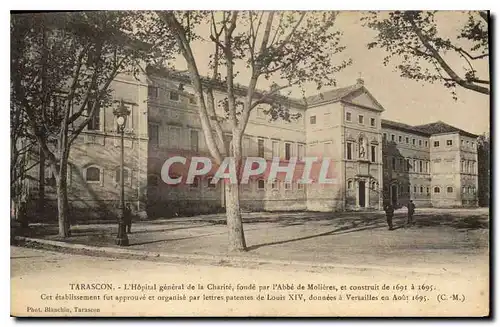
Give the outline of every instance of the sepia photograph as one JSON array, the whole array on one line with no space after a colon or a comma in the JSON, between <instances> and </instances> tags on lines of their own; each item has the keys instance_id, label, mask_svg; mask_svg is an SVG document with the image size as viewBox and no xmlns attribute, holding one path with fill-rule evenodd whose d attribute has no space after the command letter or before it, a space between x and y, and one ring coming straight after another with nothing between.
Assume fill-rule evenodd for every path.
<instances>
[{"instance_id":1,"label":"sepia photograph","mask_svg":"<svg viewBox=\"0 0 500 327\"><path fill-rule=\"evenodd\" d=\"M490 34L492 18L489 11L399 10L385 11L187 10L91 10L87 11L10 11L10 316L19 317L465 317L485 318L491 316L490 235L491 168L490 109Z\"/></svg>"}]
</instances>

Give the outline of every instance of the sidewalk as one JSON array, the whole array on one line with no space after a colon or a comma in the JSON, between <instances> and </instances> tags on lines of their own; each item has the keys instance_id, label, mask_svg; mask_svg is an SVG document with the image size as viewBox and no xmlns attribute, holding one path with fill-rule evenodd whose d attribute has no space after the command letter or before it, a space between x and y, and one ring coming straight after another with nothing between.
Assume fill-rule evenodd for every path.
<instances>
[{"instance_id":1,"label":"sidewalk","mask_svg":"<svg viewBox=\"0 0 500 327\"><path fill-rule=\"evenodd\" d=\"M406 210L398 210L394 219L396 230L388 231L383 213L344 213L340 215L329 213L260 213L244 214L244 228L248 251L237 255L227 252L227 227L220 222L226 220L224 215L199 216L194 219L174 219L135 223L129 236L130 246L124 249L114 245L117 231L117 224L93 224L72 226L73 236L56 246L70 245L94 247L91 251L97 251L95 247L111 255L117 251L140 251L133 255L172 258L186 257L190 260L206 260L214 262L277 262L285 264L302 262L309 266L375 267L388 270L401 269L439 271L453 271L487 269L488 261L488 213L483 210L462 210L449 212L435 209L427 212L421 210L415 217L417 224L409 228L403 227L406 217ZM32 237L59 242L56 226L32 226Z\"/></svg>"}]
</instances>

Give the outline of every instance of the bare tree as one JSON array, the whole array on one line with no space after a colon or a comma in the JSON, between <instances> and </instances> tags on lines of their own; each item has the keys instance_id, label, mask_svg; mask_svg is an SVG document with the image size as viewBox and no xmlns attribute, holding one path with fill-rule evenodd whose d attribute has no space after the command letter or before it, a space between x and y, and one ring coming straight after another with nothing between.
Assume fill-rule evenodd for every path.
<instances>
[{"instance_id":1,"label":"bare tree","mask_svg":"<svg viewBox=\"0 0 500 327\"><path fill-rule=\"evenodd\" d=\"M378 32L375 41L368 44L368 48L378 47L388 52L383 62L386 66L394 56L403 61L395 65L402 77L431 83L438 82L451 89L454 96L456 98L454 90L457 85L463 88L483 94L489 94L489 77L480 76L477 67L479 62L489 60L488 33L488 12L481 11L456 13L457 20L462 20L462 27L451 37L447 37L439 33L438 18L439 13L432 11L396 11L392 12L372 12L363 18L364 24ZM462 60L460 67L452 61L458 57Z\"/></svg>"},{"instance_id":2,"label":"bare tree","mask_svg":"<svg viewBox=\"0 0 500 327\"><path fill-rule=\"evenodd\" d=\"M336 16L334 12L166 12L156 12L177 40L177 46L187 65L191 82L198 100L199 116L208 148L216 163L220 164L227 155L233 157L238 172L242 157L242 138L252 110L260 105L268 106L266 112L272 119L293 119L280 93L292 87L302 87L308 83L315 83L318 89L325 85L335 84L334 74L351 63L349 59L335 64L332 57L345 49L339 44L341 33L333 28ZM246 245L240 210L238 185L225 182L229 250L234 251L245 251ZM212 44L210 75L206 78L200 75L199 64L192 47L194 40L202 40ZM218 117L215 110L217 105L213 91L214 85L223 86L227 95L223 105L226 113L225 117ZM238 75L237 64L243 64L250 74L245 88L241 88L235 81ZM229 146L225 146L221 121L228 122L231 129L232 139ZM259 91L257 87L262 79L275 81L268 91ZM210 29L210 34L205 38L195 26L205 26Z\"/></svg>"},{"instance_id":3,"label":"bare tree","mask_svg":"<svg viewBox=\"0 0 500 327\"><path fill-rule=\"evenodd\" d=\"M111 105L112 100L110 84L120 72L139 73L141 60L146 60L151 55L153 46L146 46L135 39L137 29L135 16L128 12L101 11L97 12L55 13L11 15L11 89L13 102L20 107L26 118L27 129L43 153L56 180L58 210L59 234L62 238L69 236L67 181L67 165L71 147L77 138L97 113L98 108Z\"/></svg>"}]
</instances>

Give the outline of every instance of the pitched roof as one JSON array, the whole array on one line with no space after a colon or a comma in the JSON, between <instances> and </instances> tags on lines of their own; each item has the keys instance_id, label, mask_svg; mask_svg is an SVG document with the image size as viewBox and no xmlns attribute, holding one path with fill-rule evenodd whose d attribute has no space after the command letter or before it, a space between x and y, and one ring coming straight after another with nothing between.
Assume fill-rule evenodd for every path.
<instances>
[{"instance_id":1,"label":"pitched roof","mask_svg":"<svg viewBox=\"0 0 500 327\"><path fill-rule=\"evenodd\" d=\"M177 80L187 84L191 84L189 73L186 69L182 71L160 67L147 66L146 71L149 74L160 76L169 77ZM306 105L303 100L290 97L282 95L278 93L271 96L271 100L289 104L289 105L293 105L298 108L306 109ZM209 78L205 76L201 76L202 83L210 84L214 89L218 89L222 91L226 91L226 86L224 82L218 81L213 81ZM234 89L236 94L241 95L246 95L247 86L241 85L235 82ZM266 93L261 90L256 89L255 92L257 96L264 94Z\"/></svg>"},{"instance_id":2,"label":"pitched roof","mask_svg":"<svg viewBox=\"0 0 500 327\"><path fill-rule=\"evenodd\" d=\"M272 100L283 101L292 104L299 108L307 109L309 106L326 102L335 102L343 100L346 97L356 91L363 89L373 98L366 89L362 80L360 79L355 84L345 87L335 89L311 96L307 97L302 100L277 94L272 96ZM390 120L382 119L382 126L427 136L443 133L459 133L470 137L477 138L478 136L445 123L441 121L427 124L414 126ZM147 66L148 73L165 75L171 77L190 83L188 71L183 71ZM236 83L235 88L236 93L244 94L248 87ZM218 82L214 87L224 90L224 86L222 82ZM213 82L203 75L202 80L206 83ZM265 93L260 90L256 90L256 94Z\"/></svg>"},{"instance_id":3,"label":"pitched roof","mask_svg":"<svg viewBox=\"0 0 500 327\"><path fill-rule=\"evenodd\" d=\"M421 125L416 126L414 127L418 129L426 132L430 134L453 133L457 133L465 135L471 137L476 138L479 136L474 134L473 134L445 123L441 121L437 121L437 122Z\"/></svg>"},{"instance_id":4,"label":"pitched roof","mask_svg":"<svg viewBox=\"0 0 500 327\"><path fill-rule=\"evenodd\" d=\"M382 119L382 127L386 127L408 132L413 133L419 134L425 136L430 136L435 134L448 133L457 133L471 137L476 138L478 136L440 121L435 122L427 124L414 126L390 120Z\"/></svg>"},{"instance_id":5,"label":"pitched roof","mask_svg":"<svg viewBox=\"0 0 500 327\"><path fill-rule=\"evenodd\" d=\"M363 87L363 85L359 84L355 84L350 86L334 89L323 93L311 96L305 98L306 105L312 105L321 103L326 102L333 102L338 101L353 92Z\"/></svg>"},{"instance_id":6,"label":"pitched roof","mask_svg":"<svg viewBox=\"0 0 500 327\"><path fill-rule=\"evenodd\" d=\"M425 131L419 129L414 126L394 121L383 119L382 118L381 124L382 122L382 127L387 127L403 131L419 134L419 135L430 136L431 134Z\"/></svg>"}]
</instances>

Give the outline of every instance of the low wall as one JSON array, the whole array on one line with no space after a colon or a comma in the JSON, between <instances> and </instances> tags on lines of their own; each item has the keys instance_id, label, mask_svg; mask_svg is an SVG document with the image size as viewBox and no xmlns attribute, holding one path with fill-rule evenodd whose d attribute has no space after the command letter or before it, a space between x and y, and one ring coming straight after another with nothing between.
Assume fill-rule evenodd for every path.
<instances>
[{"instance_id":1,"label":"low wall","mask_svg":"<svg viewBox=\"0 0 500 327\"><path fill-rule=\"evenodd\" d=\"M221 206L220 200L174 200L172 201L165 201L148 204L147 207L148 218L152 219L156 218L165 217L188 216L202 214L206 214L224 212L224 210Z\"/></svg>"}]
</instances>

